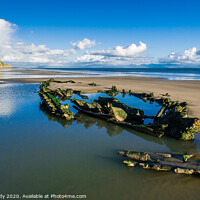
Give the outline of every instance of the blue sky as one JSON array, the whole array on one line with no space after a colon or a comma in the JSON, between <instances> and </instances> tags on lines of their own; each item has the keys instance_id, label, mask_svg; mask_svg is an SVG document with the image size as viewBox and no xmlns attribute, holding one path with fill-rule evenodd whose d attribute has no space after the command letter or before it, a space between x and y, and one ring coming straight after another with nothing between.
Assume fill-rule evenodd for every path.
<instances>
[{"instance_id":1,"label":"blue sky","mask_svg":"<svg viewBox=\"0 0 200 200\"><path fill-rule=\"evenodd\" d=\"M77 60L77 57L82 57L79 61L86 64L89 62L93 63L112 64L132 64L136 60L136 64L141 64L154 62L185 63L190 63L199 64L200 32L199 12L200 8L200 1L172 0L165 1L149 0L94 0L39 0L0 0L1 6L0 18L11 24L15 24L14 30L9 32L9 44L13 47L15 42L23 42L22 46L23 50L19 50L19 46L15 49L15 53L20 51L21 59L17 60L13 57L14 52L8 52L1 55L2 59L8 62L23 62L23 57L22 52L27 49L40 52L43 47L37 48L38 46L42 45L51 50L59 49L62 50L75 48L70 44L82 41L86 38L90 41L95 41L96 45L91 45L81 50L71 51L65 61L58 63L67 64L72 63ZM139 51L135 50L130 53L127 47L134 43L138 48L140 45L140 41L148 46ZM31 62L40 63L40 59L30 59ZM44 58L41 62L48 64L48 60L43 54ZM119 51L113 50L118 46L124 47ZM4 30L0 30L0 34L3 34ZM33 43L34 47L28 48ZM60 58L56 57L57 61L61 58ZM24 62L28 62L29 60L24 60Z\"/></svg>"}]
</instances>

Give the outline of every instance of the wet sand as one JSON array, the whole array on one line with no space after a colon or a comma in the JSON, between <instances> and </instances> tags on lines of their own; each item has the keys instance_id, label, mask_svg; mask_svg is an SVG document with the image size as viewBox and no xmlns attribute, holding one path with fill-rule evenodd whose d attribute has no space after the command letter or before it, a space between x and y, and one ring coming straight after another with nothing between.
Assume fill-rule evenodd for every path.
<instances>
[{"instance_id":1,"label":"wet sand","mask_svg":"<svg viewBox=\"0 0 200 200\"><path fill-rule=\"evenodd\" d=\"M59 88L70 88L78 90L81 90L85 92L95 92L99 90L103 90L108 89L112 87L112 85L116 85L119 90L125 89L126 90L130 90L134 92L154 92L155 96L159 97L167 93L169 94L171 99L181 101L181 102L186 101L189 106L189 115L195 117L200 117L200 101L199 103L200 95L200 81L170 81L163 79L152 78L140 77L91 77L86 77L84 78L56 78L56 80L73 80L77 83L73 84L69 83L65 84L54 83L50 86L53 88L61 87ZM12 81L26 83L39 83L43 81L49 79L9 79L8 81ZM87 84L95 82L98 86L90 86Z\"/></svg>"},{"instance_id":2,"label":"wet sand","mask_svg":"<svg viewBox=\"0 0 200 200\"><path fill-rule=\"evenodd\" d=\"M5 74L9 74L13 73L11 74L26 75L39 75L37 76L42 75L87 75L87 73L69 72L65 71L67 72L59 71L50 70L38 69L30 69L26 70L28 69L12 68L0 68L0 76L2 72L3 73ZM0 77L1 79L1 75Z\"/></svg>"}]
</instances>

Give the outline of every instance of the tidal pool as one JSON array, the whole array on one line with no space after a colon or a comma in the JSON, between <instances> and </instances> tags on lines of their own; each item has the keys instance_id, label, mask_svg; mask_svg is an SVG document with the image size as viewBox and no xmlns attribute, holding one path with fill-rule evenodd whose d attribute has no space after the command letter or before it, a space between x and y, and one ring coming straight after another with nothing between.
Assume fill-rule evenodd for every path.
<instances>
[{"instance_id":1,"label":"tidal pool","mask_svg":"<svg viewBox=\"0 0 200 200\"><path fill-rule=\"evenodd\" d=\"M139 167L131 168L125 167L122 162L125 158L118 156L118 151L122 149L128 149L138 151L180 153L200 153L200 137L196 133L194 141L182 141L167 137L158 138L141 133L112 124L100 119L94 118L81 113L76 113L76 120L68 122L51 115L40 106L40 99L38 94L39 84L29 84L8 83L0 85L0 193L7 194L83 194L87 195L87 199L96 200L105 200L109 199L118 200L143 199L171 199L199 199L200 177L177 174L170 172L157 172L153 170L145 170ZM148 114L155 114L159 108L155 103L153 113L147 104L138 99L134 101L135 107L142 108ZM124 98L120 95L116 97L121 101L132 106L132 100L127 96ZM96 94L89 94L91 98L96 98Z\"/></svg>"}]
</instances>

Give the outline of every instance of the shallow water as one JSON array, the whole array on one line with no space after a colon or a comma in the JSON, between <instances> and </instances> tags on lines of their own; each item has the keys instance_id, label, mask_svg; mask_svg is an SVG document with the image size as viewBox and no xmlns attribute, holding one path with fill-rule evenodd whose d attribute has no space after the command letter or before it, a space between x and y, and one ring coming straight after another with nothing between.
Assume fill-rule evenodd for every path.
<instances>
[{"instance_id":1,"label":"shallow water","mask_svg":"<svg viewBox=\"0 0 200 200\"><path fill-rule=\"evenodd\" d=\"M80 68L73 67L73 68L62 67L62 68L57 67L47 68L46 67L42 68L40 67L36 68L32 68L32 69L39 70L47 70L53 71L75 73L79 73L79 75L76 74L72 75L65 75L59 74L55 75L51 75L37 74L39 75L30 74L26 72L27 68L23 67L19 68L10 68L0 69L0 78L3 79L15 79L20 78L18 79L29 78L65 78L69 77L73 78L78 77L110 77L114 76L116 77L121 76L144 77L151 77L160 79L161 78L169 80L174 80L178 81L183 80L200 80L200 71L199 67L194 68L192 67L183 67L185 66L180 67L174 66L176 65L169 67L165 67L161 65L162 66L152 67L142 67L138 68L132 67L127 68L123 67L115 67L111 68L107 67L95 68L94 67ZM24 72L22 71L25 70Z\"/></svg>"},{"instance_id":2,"label":"shallow water","mask_svg":"<svg viewBox=\"0 0 200 200\"><path fill-rule=\"evenodd\" d=\"M171 172L158 172L151 170L147 170L137 167L133 169L127 168L122 163L123 158L118 156L117 152L121 149L130 149L138 151L185 153L200 153L200 139L197 134L194 141L186 142L167 137L158 138L114 125L99 119L93 118L83 114L77 113L76 115L77 121L67 122L51 115L40 107L40 99L37 93L39 86L38 84L2 84L0 88L0 193L13 193L26 194L37 193L44 194L48 193L65 194L87 194L87 199L98 200L116 199L114 200L147 199L182 199L199 199L200 176L196 176L178 175Z\"/></svg>"},{"instance_id":3,"label":"shallow water","mask_svg":"<svg viewBox=\"0 0 200 200\"><path fill-rule=\"evenodd\" d=\"M179 66L177 67L176 65L166 66L159 64L160 65L148 66L150 67L140 66L139 68L135 67L102 67L90 67L84 68L86 67L74 68L76 67L71 68L67 68L65 67L61 68L55 67L57 68L42 68L44 69L53 70L57 71L58 70L62 71L77 72L81 73L82 72L90 74L95 74L94 76L100 77L121 76L145 77L163 78L169 80L178 80L176 81L183 80L200 80L200 69L199 67Z\"/></svg>"}]
</instances>

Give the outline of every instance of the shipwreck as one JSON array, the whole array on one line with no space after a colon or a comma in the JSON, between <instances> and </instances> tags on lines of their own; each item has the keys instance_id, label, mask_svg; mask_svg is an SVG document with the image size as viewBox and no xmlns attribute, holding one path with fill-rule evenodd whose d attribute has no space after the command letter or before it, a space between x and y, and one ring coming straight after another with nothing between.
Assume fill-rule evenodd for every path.
<instances>
[{"instance_id":1,"label":"shipwreck","mask_svg":"<svg viewBox=\"0 0 200 200\"><path fill-rule=\"evenodd\" d=\"M130 90L126 92L126 90L118 91L115 85L111 89L99 92L108 94L110 97L104 97L100 96L93 101L88 102L88 96L83 94L81 90L74 90L70 88L64 89L57 88L54 90L49 88L51 83L76 83L71 80L62 82L51 79L43 82L40 86L40 91L38 92L41 98L43 107L45 107L50 113L68 121L72 120L76 120L69 108L69 104L61 104L61 99L63 102L67 99L70 100L73 105L73 107L79 111L91 116L103 119L111 123L121 126L127 127L137 131L158 137L164 136L162 135L176 137L174 138L185 140L194 140L194 134L198 132L199 128L199 118L192 118L188 116L188 112L187 103L185 102L172 101L167 94L160 98L155 98L153 93L135 93ZM156 116L149 116L145 115L143 110L137 108L131 107L119 101L115 96L121 92L124 96L127 94L131 96L134 96L144 101L157 102L161 107ZM144 119L148 119L152 119L152 123L146 124L144 123ZM80 99L73 98L73 94L79 95L82 98ZM90 84L95 88L95 83Z\"/></svg>"}]
</instances>

